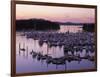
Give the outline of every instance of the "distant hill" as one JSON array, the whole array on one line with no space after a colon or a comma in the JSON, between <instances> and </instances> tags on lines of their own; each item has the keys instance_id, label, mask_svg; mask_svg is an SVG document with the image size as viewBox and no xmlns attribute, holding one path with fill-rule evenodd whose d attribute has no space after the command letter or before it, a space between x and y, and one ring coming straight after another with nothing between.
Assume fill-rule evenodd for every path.
<instances>
[{"instance_id":1,"label":"distant hill","mask_svg":"<svg viewBox=\"0 0 100 77\"><path fill-rule=\"evenodd\" d=\"M16 30L28 29L41 30L56 30L60 29L60 25L56 22L48 21L50 20L38 19L31 19L27 20L16 20Z\"/></svg>"},{"instance_id":2,"label":"distant hill","mask_svg":"<svg viewBox=\"0 0 100 77\"><path fill-rule=\"evenodd\" d=\"M64 26L69 25L79 25L90 24L95 24L93 23L80 23L68 22L56 22L60 24L58 25L66 25Z\"/></svg>"}]
</instances>

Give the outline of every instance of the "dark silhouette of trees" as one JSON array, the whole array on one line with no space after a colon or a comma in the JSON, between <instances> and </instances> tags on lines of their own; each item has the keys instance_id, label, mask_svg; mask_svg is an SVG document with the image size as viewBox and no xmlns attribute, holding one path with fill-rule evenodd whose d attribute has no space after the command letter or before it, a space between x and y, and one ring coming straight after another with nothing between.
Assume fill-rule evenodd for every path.
<instances>
[{"instance_id":1,"label":"dark silhouette of trees","mask_svg":"<svg viewBox=\"0 0 100 77\"><path fill-rule=\"evenodd\" d=\"M56 30L60 29L60 27L58 23L56 22L52 22L48 20L40 19L31 19L27 20L16 20L16 30L22 30L22 29L26 30L30 29L39 30Z\"/></svg>"},{"instance_id":2,"label":"dark silhouette of trees","mask_svg":"<svg viewBox=\"0 0 100 77\"><path fill-rule=\"evenodd\" d=\"M89 24L83 24L83 29L84 31L93 32L95 31L95 24L91 23L87 23Z\"/></svg>"}]
</instances>

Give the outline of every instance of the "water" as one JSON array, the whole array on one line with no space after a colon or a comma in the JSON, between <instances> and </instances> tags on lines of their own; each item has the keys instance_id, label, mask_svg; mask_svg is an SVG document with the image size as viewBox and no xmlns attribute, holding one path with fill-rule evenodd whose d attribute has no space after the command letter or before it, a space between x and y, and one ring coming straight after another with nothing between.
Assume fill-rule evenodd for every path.
<instances>
[{"instance_id":1,"label":"water","mask_svg":"<svg viewBox=\"0 0 100 77\"><path fill-rule=\"evenodd\" d=\"M65 55L64 50L64 46L56 46L56 47L54 46L50 47L46 44L48 43L43 43L42 47L39 43L39 40L35 40L31 38L27 39L26 36L22 36L20 35L24 32L16 32L16 73L26 73L30 72L28 73L33 72L42 72L57 71L63 71L76 70L87 69L91 69L95 68L95 64L94 61L90 61L85 59L83 59L80 61L73 61L69 62L66 60L65 64L60 65L49 63L51 64L46 63L46 60L40 60L34 57L31 57L33 56L29 53L33 50L38 53L40 52L41 53L44 55L48 53L52 58L57 58L61 57ZM75 25L74 27L73 25L74 30L72 29L68 32L72 31L70 32L75 32L73 31L78 32L79 30L83 30L79 28L81 27L77 27L76 29L78 30L75 30ZM62 26L60 32L65 32L65 30L65 28L67 32L68 31L67 28L66 29L63 25L63 28ZM20 44L20 48L25 48L25 51L19 51L19 46ZM85 55L86 53L85 49L84 52L81 53L81 56ZM92 53L93 55L95 54L93 53ZM71 26L70 28L72 28Z\"/></svg>"},{"instance_id":2,"label":"water","mask_svg":"<svg viewBox=\"0 0 100 77\"><path fill-rule=\"evenodd\" d=\"M83 30L82 29L83 25L61 25L60 28L59 32L74 32L74 33L78 32L82 32Z\"/></svg>"}]
</instances>

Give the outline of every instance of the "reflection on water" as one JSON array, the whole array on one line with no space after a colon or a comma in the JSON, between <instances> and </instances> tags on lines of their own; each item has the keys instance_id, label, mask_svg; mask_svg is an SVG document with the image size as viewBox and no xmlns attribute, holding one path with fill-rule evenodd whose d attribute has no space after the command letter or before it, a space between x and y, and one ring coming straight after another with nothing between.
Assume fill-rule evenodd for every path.
<instances>
[{"instance_id":1,"label":"reflection on water","mask_svg":"<svg viewBox=\"0 0 100 77\"><path fill-rule=\"evenodd\" d=\"M75 32L73 33L78 32L82 32L82 27L84 26L80 25L66 25L68 26L64 25L61 25L60 28L59 32Z\"/></svg>"},{"instance_id":2,"label":"reflection on water","mask_svg":"<svg viewBox=\"0 0 100 77\"><path fill-rule=\"evenodd\" d=\"M80 58L76 57L75 56L76 60L71 60L74 58L70 55L73 53L69 52L68 53L65 51L65 47L63 45L61 46L51 46L46 42L45 41L42 45L38 40L31 38L27 38L26 34L25 36L20 35L23 33L21 32L16 32L16 72L18 73L39 72L55 71L64 71L73 70L88 69L92 69L96 66L95 65L94 61L92 61L88 59L78 59ZM87 53L85 49L83 49L81 53L79 52L77 53L79 53L81 58L83 58L86 54ZM90 56L94 55L94 52L89 52ZM74 55L78 54L76 53L78 52L74 51Z\"/></svg>"}]
</instances>

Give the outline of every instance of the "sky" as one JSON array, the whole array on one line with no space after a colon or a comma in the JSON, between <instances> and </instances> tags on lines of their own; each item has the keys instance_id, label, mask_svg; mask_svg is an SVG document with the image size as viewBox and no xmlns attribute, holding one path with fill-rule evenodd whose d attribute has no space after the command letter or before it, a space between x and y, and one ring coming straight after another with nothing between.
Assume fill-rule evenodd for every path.
<instances>
[{"instance_id":1,"label":"sky","mask_svg":"<svg viewBox=\"0 0 100 77\"><path fill-rule=\"evenodd\" d=\"M95 21L95 9L89 8L84 8L70 7L65 7L51 6L36 5L34 5L16 4L16 17L17 21L19 19L32 19L30 18L44 19L57 22L71 22L86 23L94 23Z\"/></svg>"}]
</instances>

